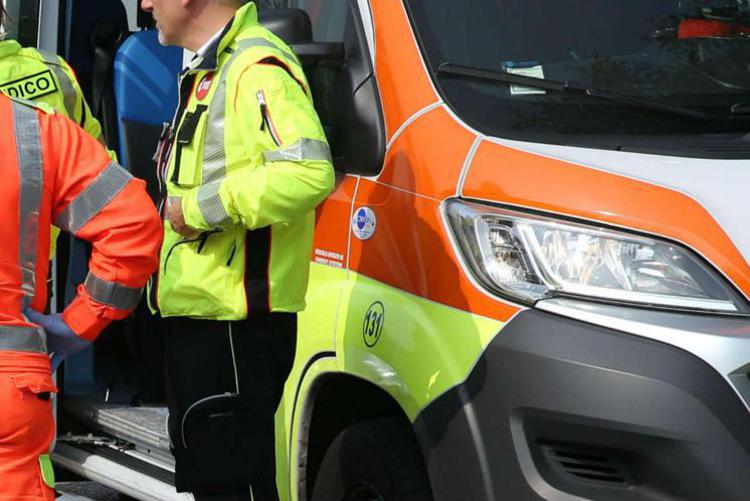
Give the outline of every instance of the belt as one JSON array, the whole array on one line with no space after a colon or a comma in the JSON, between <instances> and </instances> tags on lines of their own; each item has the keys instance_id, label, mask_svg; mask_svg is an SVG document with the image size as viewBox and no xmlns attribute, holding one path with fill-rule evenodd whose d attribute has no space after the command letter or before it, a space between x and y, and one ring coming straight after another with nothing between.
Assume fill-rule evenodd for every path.
<instances>
[{"instance_id":1,"label":"belt","mask_svg":"<svg viewBox=\"0 0 750 501\"><path fill-rule=\"evenodd\" d=\"M40 353L47 354L47 349L46 336L43 329L34 327L8 326L0 326L0 351L14 351Z\"/></svg>"}]
</instances>

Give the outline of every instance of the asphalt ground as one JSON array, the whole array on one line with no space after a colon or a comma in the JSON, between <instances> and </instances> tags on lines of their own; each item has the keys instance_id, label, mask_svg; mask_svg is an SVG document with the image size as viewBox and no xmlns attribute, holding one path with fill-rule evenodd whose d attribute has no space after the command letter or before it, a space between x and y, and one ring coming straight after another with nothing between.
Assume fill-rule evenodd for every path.
<instances>
[{"instance_id":1,"label":"asphalt ground","mask_svg":"<svg viewBox=\"0 0 750 501\"><path fill-rule=\"evenodd\" d=\"M122 496L115 491L100 485L94 482L62 482L57 484L56 489L64 495L55 501L124 501L133 499L126 496Z\"/></svg>"}]
</instances>

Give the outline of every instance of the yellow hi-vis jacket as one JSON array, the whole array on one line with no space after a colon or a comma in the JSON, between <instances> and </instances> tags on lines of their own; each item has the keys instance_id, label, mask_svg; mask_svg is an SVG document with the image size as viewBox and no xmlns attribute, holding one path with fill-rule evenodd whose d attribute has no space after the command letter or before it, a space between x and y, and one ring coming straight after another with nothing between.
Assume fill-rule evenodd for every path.
<instances>
[{"instance_id":1,"label":"yellow hi-vis jacket","mask_svg":"<svg viewBox=\"0 0 750 501\"><path fill-rule=\"evenodd\" d=\"M85 100L81 89L73 72L66 62L59 56L32 48L24 48L15 40L0 41L0 91L13 98L47 104L57 112L65 115L83 128L92 136L103 143L101 126L90 110ZM50 259L54 255L56 240L60 230L52 226ZM113 161L117 161L115 153L108 151L110 157Z\"/></svg>"},{"instance_id":2,"label":"yellow hi-vis jacket","mask_svg":"<svg viewBox=\"0 0 750 501\"><path fill-rule=\"evenodd\" d=\"M46 103L60 113L64 114L83 128L93 137L102 142L102 132L100 124L92 114L84 99L82 92L72 70L64 60L57 55L31 48L22 48L16 40L0 41L0 91L13 98Z\"/></svg>"},{"instance_id":3,"label":"yellow hi-vis jacket","mask_svg":"<svg viewBox=\"0 0 750 501\"><path fill-rule=\"evenodd\" d=\"M160 258L160 267L150 303L166 317L179 316L220 320L239 320L254 311L296 312L304 309L314 226L314 209L334 187L334 174L329 147L311 98L308 84L298 59L283 41L258 24L256 6L251 2L240 8L226 29L207 52L193 60L181 79L181 103L172 127L166 130L157 155L168 204L181 203L187 225L202 232L196 238L183 238L165 221L165 236Z\"/></svg>"}]
</instances>

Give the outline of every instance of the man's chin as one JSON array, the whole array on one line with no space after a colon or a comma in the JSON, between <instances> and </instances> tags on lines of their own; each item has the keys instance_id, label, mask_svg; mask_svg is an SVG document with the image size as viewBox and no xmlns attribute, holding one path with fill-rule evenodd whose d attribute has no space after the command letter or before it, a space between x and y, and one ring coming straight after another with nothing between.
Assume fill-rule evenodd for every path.
<instances>
[{"instance_id":1,"label":"man's chin","mask_svg":"<svg viewBox=\"0 0 750 501\"><path fill-rule=\"evenodd\" d=\"M172 45L169 41L167 37L163 34L163 32L159 30L158 33L158 40L160 44L164 46L168 46Z\"/></svg>"}]
</instances>

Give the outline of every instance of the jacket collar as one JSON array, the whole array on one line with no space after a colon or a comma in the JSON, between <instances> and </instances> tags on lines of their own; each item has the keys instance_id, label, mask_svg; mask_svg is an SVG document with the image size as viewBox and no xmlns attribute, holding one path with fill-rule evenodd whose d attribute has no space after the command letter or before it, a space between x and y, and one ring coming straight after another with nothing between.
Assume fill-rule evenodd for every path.
<instances>
[{"instance_id":1,"label":"jacket collar","mask_svg":"<svg viewBox=\"0 0 750 501\"><path fill-rule=\"evenodd\" d=\"M198 56L191 65L191 69L201 71L205 70L210 71L216 70L219 57L239 34L243 30L258 24L258 19L257 10L254 2L249 2L237 10L233 18L226 26L220 36L216 38L206 50L203 57Z\"/></svg>"},{"instance_id":2,"label":"jacket collar","mask_svg":"<svg viewBox=\"0 0 750 501\"><path fill-rule=\"evenodd\" d=\"M5 40L0 42L0 59L10 56L14 55L20 51L22 47L16 40Z\"/></svg>"}]
</instances>

